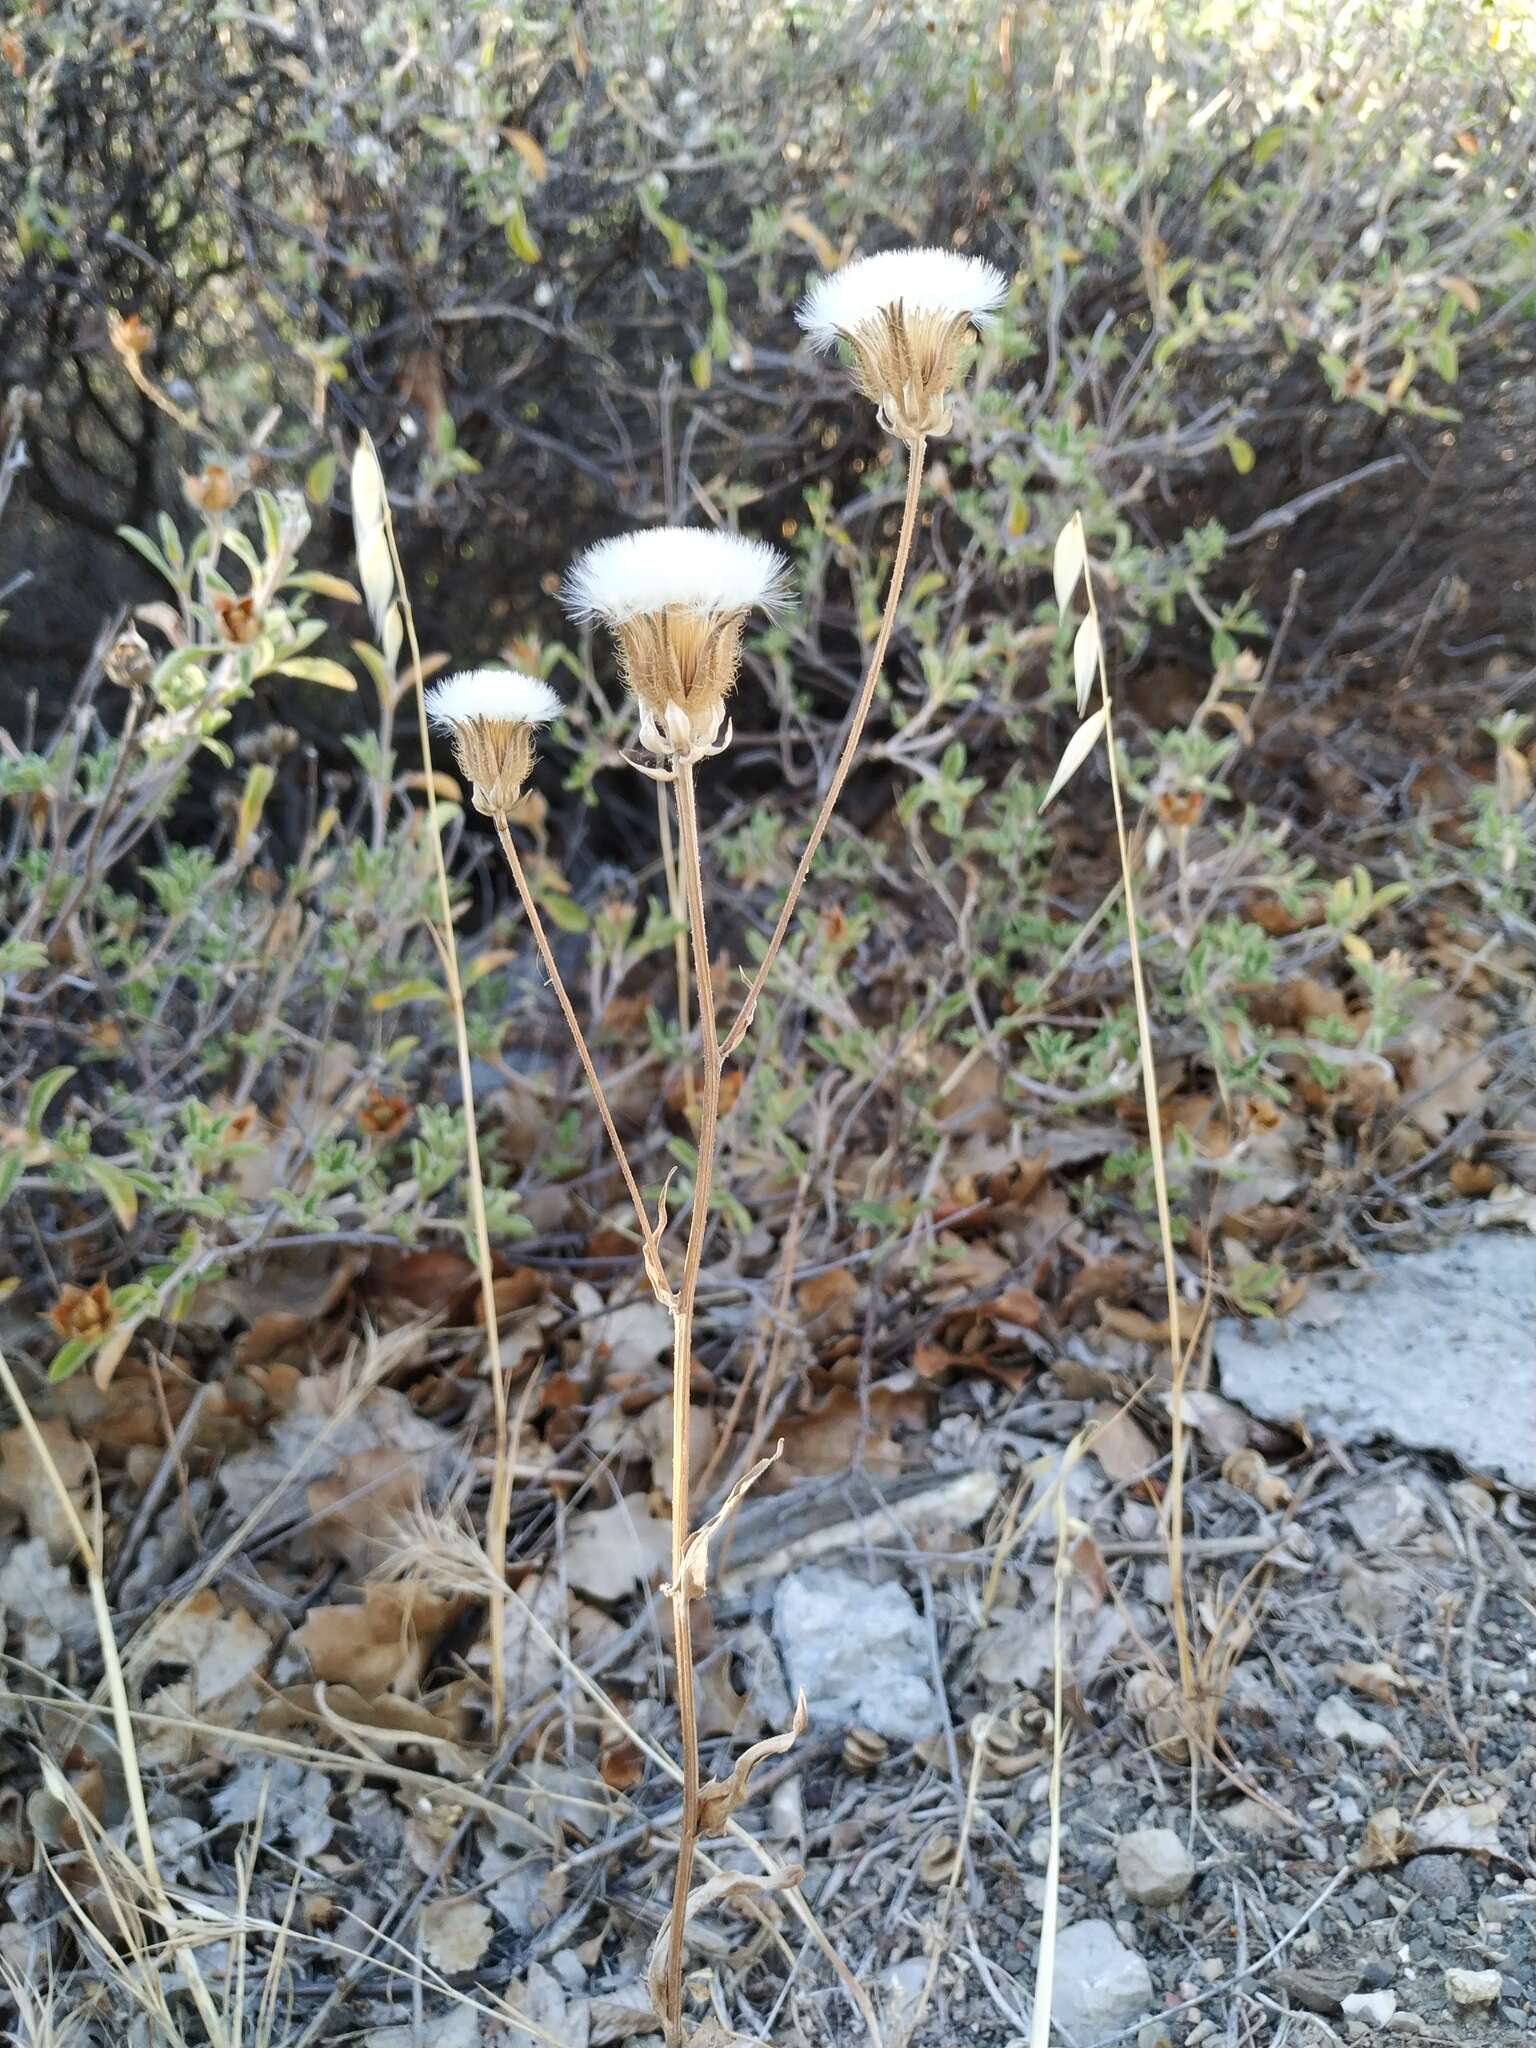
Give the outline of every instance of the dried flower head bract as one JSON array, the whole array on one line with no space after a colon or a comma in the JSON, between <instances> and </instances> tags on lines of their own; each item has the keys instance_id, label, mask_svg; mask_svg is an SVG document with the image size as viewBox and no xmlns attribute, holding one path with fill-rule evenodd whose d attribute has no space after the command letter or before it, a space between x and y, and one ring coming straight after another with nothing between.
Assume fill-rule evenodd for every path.
<instances>
[{"instance_id":1,"label":"dried flower head bract","mask_svg":"<svg viewBox=\"0 0 1536 2048\"><path fill-rule=\"evenodd\" d=\"M724 719L726 699L736 677L746 616L754 607L773 613L790 603L786 559L773 547L729 532L663 526L594 544L577 559L565 580L564 601L574 618L603 621L615 633L627 682L638 702L643 743L657 756L693 760L716 748Z\"/></svg>"},{"instance_id":2,"label":"dried flower head bract","mask_svg":"<svg viewBox=\"0 0 1536 2048\"><path fill-rule=\"evenodd\" d=\"M554 718L562 707L556 692L544 681L513 670L463 671L430 688L426 697L426 710L433 727L450 735L459 768L471 786L475 809L488 816L504 816L512 809L533 771L533 730Z\"/></svg>"},{"instance_id":3,"label":"dried flower head bract","mask_svg":"<svg viewBox=\"0 0 1536 2048\"><path fill-rule=\"evenodd\" d=\"M819 280L804 299L796 317L816 348L826 350L840 339L850 345L858 387L877 406L882 425L908 442L948 431L951 421L949 398L963 346L1004 300L1009 284L1003 272L986 260L938 248L916 248L886 252L853 262Z\"/></svg>"}]
</instances>

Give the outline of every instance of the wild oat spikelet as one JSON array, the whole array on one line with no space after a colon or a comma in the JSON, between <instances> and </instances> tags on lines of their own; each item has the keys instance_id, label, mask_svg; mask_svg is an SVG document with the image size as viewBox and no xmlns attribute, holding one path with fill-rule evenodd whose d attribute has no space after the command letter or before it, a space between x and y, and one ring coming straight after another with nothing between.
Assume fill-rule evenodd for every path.
<instances>
[{"instance_id":1,"label":"wild oat spikelet","mask_svg":"<svg viewBox=\"0 0 1536 2048\"><path fill-rule=\"evenodd\" d=\"M471 786L475 810L492 817L506 816L516 803L532 771L534 730L554 718L562 708L557 694L544 681L512 670L475 670L454 675L427 691L426 710L433 727L450 735L459 769Z\"/></svg>"},{"instance_id":2,"label":"wild oat spikelet","mask_svg":"<svg viewBox=\"0 0 1536 2048\"><path fill-rule=\"evenodd\" d=\"M840 338L850 346L858 388L876 405L882 426L908 443L950 430L950 397L963 347L1005 298L1009 284L1003 272L985 260L938 248L910 248L859 259L820 279L801 304L796 317L816 348L826 351Z\"/></svg>"},{"instance_id":3,"label":"wild oat spikelet","mask_svg":"<svg viewBox=\"0 0 1536 2048\"><path fill-rule=\"evenodd\" d=\"M785 558L771 546L725 531L668 527L635 532L596 544L577 558L566 578L563 601L574 618L602 620L615 634L626 680L638 703L642 741L657 757L692 761L718 750L728 694L736 678L746 617L755 606L774 613L790 603Z\"/></svg>"}]
</instances>

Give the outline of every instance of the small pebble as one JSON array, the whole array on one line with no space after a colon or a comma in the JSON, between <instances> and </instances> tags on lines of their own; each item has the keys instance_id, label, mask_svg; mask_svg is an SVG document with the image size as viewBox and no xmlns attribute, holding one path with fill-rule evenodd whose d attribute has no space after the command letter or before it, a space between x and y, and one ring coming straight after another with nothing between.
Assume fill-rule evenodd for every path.
<instances>
[{"instance_id":1,"label":"small pebble","mask_svg":"<svg viewBox=\"0 0 1536 2048\"><path fill-rule=\"evenodd\" d=\"M1384 1990L1352 1994L1341 2000L1341 2008L1345 2016L1379 2029L1387 2027L1397 2008L1397 1999L1394 1991Z\"/></svg>"},{"instance_id":2,"label":"small pebble","mask_svg":"<svg viewBox=\"0 0 1536 2048\"><path fill-rule=\"evenodd\" d=\"M1160 1908L1175 1903L1187 1893L1195 1876L1194 1864L1181 1838L1167 1827L1138 1829L1121 1837L1117 1847L1117 1874L1127 1897L1136 1904Z\"/></svg>"},{"instance_id":3,"label":"small pebble","mask_svg":"<svg viewBox=\"0 0 1536 2048\"><path fill-rule=\"evenodd\" d=\"M1492 1969L1479 1971L1452 1967L1445 1971L1445 1990L1455 2005L1467 2008L1488 2007L1497 2002L1503 1990L1503 1980L1500 1972Z\"/></svg>"}]
</instances>

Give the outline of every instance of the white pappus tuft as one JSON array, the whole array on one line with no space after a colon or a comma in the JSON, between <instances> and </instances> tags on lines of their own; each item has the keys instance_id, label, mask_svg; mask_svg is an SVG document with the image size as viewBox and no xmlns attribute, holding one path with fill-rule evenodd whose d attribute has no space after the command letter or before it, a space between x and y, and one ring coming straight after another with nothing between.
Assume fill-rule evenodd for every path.
<instances>
[{"instance_id":1,"label":"white pappus tuft","mask_svg":"<svg viewBox=\"0 0 1536 2048\"><path fill-rule=\"evenodd\" d=\"M610 626L621 626L643 615L674 608L703 617L736 614L758 606L772 613L792 603L785 557L773 546L726 531L702 528L662 527L637 531L595 544L578 557L567 574L562 595L567 610L579 620L601 619Z\"/></svg>"},{"instance_id":2,"label":"white pappus tuft","mask_svg":"<svg viewBox=\"0 0 1536 2048\"><path fill-rule=\"evenodd\" d=\"M1008 279L1000 269L984 259L936 247L893 250L858 259L816 281L797 311L797 320L817 349L829 349L838 339L852 336L898 303L909 317L926 313L981 322L1001 304L1008 291Z\"/></svg>"},{"instance_id":3,"label":"white pappus tuft","mask_svg":"<svg viewBox=\"0 0 1536 2048\"><path fill-rule=\"evenodd\" d=\"M457 673L428 689L425 702L428 718L439 731L453 732L473 720L534 726L544 725L557 716L563 707L557 694L545 681L511 669L483 669Z\"/></svg>"}]
</instances>

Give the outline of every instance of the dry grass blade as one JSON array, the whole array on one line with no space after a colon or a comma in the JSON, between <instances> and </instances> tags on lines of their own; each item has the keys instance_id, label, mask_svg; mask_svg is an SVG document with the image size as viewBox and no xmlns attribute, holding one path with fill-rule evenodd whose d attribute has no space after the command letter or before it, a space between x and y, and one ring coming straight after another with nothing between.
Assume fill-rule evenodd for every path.
<instances>
[{"instance_id":1,"label":"dry grass blade","mask_svg":"<svg viewBox=\"0 0 1536 2048\"><path fill-rule=\"evenodd\" d=\"M451 891L445 862L435 777L429 771L424 777L438 911L437 943L448 985L465 1125L468 1193L492 1395L495 1438L495 1465L486 1530L486 1555L498 1588L490 1603L492 1650L492 1717L499 1735L505 1715L505 1567L511 1488L508 1406L476 1116L473 1067L462 983L457 958ZM421 653L382 476L370 438L362 436L354 465L354 492L362 491L358 549L368 548L369 560L359 564L371 610L379 603L388 609L384 624L402 617L411 660L422 761L430 766L431 754ZM381 533L387 562L381 564L376 541ZM387 641L384 650L391 669L393 661ZM391 604L391 582L399 600Z\"/></svg>"},{"instance_id":2,"label":"dry grass blade","mask_svg":"<svg viewBox=\"0 0 1536 2048\"><path fill-rule=\"evenodd\" d=\"M1065 1635L1064 1622L1067 1586L1071 1574L1066 1479L1089 1445L1087 1434L1078 1434L1064 1453L1053 1497L1055 1555L1052 1638L1053 1644L1053 1715L1049 1805L1049 1843L1045 1877L1045 1889L1030 2036L1030 2048L1048 2048L1054 1987L1054 1960L1059 1913L1062 1773L1065 1744L1064 1688Z\"/></svg>"},{"instance_id":3,"label":"dry grass blade","mask_svg":"<svg viewBox=\"0 0 1536 2048\"><path fill-rule=\"evenodd\" d=\"M139 1760L132 1714L103 1574L99 1528L95 1539L87 1530L45 1438L35 1420L5 1356L0 1351L0 1380L41 1467L52 1485L86 1575L133 1828L149 1893L170 1945L186 1974L188 1985L213 2048L223 2048L227 2036L195 1955L183 1944L161 1876Z\"/></svg>"}]
</instances>

